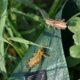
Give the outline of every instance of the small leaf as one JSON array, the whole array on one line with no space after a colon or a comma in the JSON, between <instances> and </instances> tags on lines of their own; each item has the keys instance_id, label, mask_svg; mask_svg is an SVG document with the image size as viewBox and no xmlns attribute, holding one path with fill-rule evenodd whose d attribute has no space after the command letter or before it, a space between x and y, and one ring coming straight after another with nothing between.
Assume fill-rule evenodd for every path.
<instances>
[{"instance_id":1,"label":"small leaf","mask_svg":"<svg viewBox=\"0 0 80 80\"><path fill-rule=\"evenodd\" d=\"M21 43L29 44L30 42L22 38L14 37L8 39L10 40Z\"/></svg>"},{"instance_id":2,"label":"small leaf","mask_svg":"<svg viewBox=\"0 0 80 80\"><path fill-rule=\"evenodd\" d=\"M25 13L14 8L12 10L13 14L14 13L22 15L31 19L35 20L36 21L40 21L40 17L39 16L32 13Z\"/></svg>"},{"instance_id":3,"label":"small leaf","mask_svg":"<svg viewBox=\"0 0 80 80\"><path fill-rule=\"evenodd\" d=\"M68 28L71 32L76 33L78 31L80 31L80 18L79 17L75 17L71 19L70 19L68 23Z\"/></svg>"},{"instance_id":4,"label":"small leaf","mask_svg":"<svg viewBox=\"0 0 80 80\"><path fill-rule=\"evenodd\" d=\"M74 42L76 45L80 45L80 32L79 31L77 32L73 35Z\"/></svg>"},{"instance_id":5,"label":"small leaf","mask_svg":"<svg viewBox=\"0 0 80 80\"><path fill-rule=\"evenodd\" d=\"M80 58L80 45L75 45L71 47L70 50L70 55L75 58Z\"/></svg>"}]
</instances>

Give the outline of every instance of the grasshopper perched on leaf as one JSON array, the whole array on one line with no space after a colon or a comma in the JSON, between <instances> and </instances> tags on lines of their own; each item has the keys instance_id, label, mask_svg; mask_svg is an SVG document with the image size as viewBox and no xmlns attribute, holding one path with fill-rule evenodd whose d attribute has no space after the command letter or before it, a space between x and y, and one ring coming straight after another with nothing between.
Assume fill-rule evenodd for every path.
<instances>
[{"instance_id":1,"label":"grasshopper perched on leaf","mask_svg":"<svg viewBox=\"0 0 80 80\"><path fill-rule=\"evenodd\" d=\"M46 57L44 48L42 48L38 50L34 55L28 62L27 65L28 63L29 68L31 68L36 65L40 63L39 62L43 59L41 58Z\"/></svg>"},{"instance_id":2,"label":"grasshopper perched on leaf","mask_svg":"<svg viewBox=\"0 0 80 80\"><path fill-rule=\"evenodd\" d=\"M47 25L60 29L64 29L67 28L66 22L63 21L65 20L56 20L50 19L46 19L45 22Z\"/></svg>"}]
</instances>

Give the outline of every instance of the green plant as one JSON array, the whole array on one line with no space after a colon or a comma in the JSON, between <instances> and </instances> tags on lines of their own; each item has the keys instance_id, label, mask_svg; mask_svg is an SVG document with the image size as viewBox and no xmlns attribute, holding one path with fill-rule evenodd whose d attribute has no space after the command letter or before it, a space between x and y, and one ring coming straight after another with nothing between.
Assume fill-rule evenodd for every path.
<instances>
[{"instance_id":1,"label":"green plant","mask_svg":"<svg viewBox=\"0 0 80 80\"><path fill-rule=\"evenodd\" d=\"M80 44L80 17L76 17L79 15L80 15L80 13L78 13L78 14L74 16L68 21L69 27L68 27L70 31L74 34L73 36L74 44L70 49L70 55L75 58L80 58L80 46L79 48Z\"/></svg>"},{"instance_id":2,"label":"green plant","mask_svg":"<svg viewBox=\"0 0 80 80\"><path fill-rule=\"evenodd\" d=\"M32 45L40 47L45 47L32 42L29 40L23 38L24 36L24 32L27 36L27 34L31 34L32 33L33 35L33 32L36 34L37 27L33 27L36 26L38 25L34 25L36 24L34 23L39 24L40 28L37 28L40 30L37 35L36 35L32 41L34 41L41 32L42 28L43 30L42 25L39 19L40 17L32 13L28 14L30 13L25 13L22 11L21 10L23 10L22 4L17 5L16 2L16 0L15 1L11 0L13 1L9 0L1 0L0 3L0 10L1 8L0 13L0 61L1 59L0 64L0 71L4 73L11 73L12 71L11 69L15 68L14 65L15 64L16 64L15 67L18 63L18 60L19 62L21 58L22 59L30 44L31 45ZM28 30L27 28L25 32L21 30L18 30L20 25L17 24L20 24L21 22L23 27L23 23L25 27L26 25L28 29L29 27L27 26L32 26L32 28L31 28ZM26 21L30 19L33 22L30 23L32 23L31 25ZM32 3L29 0L27 3L27 5L29 4L34 4ZM9 65L12 65L10 69ZM18 19L18 18L21 20L20 22ZM20 15L21 17L21 18L19 17ZM15 60L17 60L17 62L16 62ZM34 8L35 10L35 5ZM6 70L7 67L7 72ZM20 10L18 10L19 8ZM23 33L23 37L22 35ZM14 58L15 56L15 59Z\"/></svg>"},{"instance_id":3,"label":"green plant","mask_svg":"<svg viewBox=\"0 0 80 80\"><path fill-rule=\"evenodd\" d=\"M62 12L59 13L59 15L55 15L60 11L58 10L62 11L64 9L62 8L61 7L65 1L63 0L53 0L53 2L50 9L48 10L48 14L42 9L38 6L34 4L32 0L1 0L0 3L0 10L1 8L0 15L0 29L1 27L0 36L0 53L1 59L0 66L1 64L0 68L1 72L6 73L10 76L11 72L12 74L15 68L18 64L18 63L25 55L25 54L29 48L29 46L33 45L33 46L49 48L51 47L45 47L46 45L44 47L44 44L42 45L34 43L42 32L44 32L45 28L46 28L45 25L45 19L50 18L48 17L53 18L57 19L56 18L57 16L58 20L62 14ZM54 34L52 33L56 30L55 29L53 30L49 30L52 31L50 34ZM47 38L44 39L44 35L43 38L46 42L47 44ZM59 51L60 50L62 50L62 46L61 49L59 47ZM51 64L52 59L52 57L50 60ZM27 55L31 56L31 54L26 55L29 56ZM58 45L61 46L61 45L62 44ZM57 57L59 57L58 54ZM56 31L57 36L59 33L57 35L57 33ZM65 61L64 58L63 60ZM57 40L56 38L55 40ZM56 48L58 48L57 46ZM60 59L62 59L61 57ZM6 68L5 66L6 64ZM6 70L7 68L7 72ZM53 41L52 42L53 44Z\"/></svg>"}]
</instances>

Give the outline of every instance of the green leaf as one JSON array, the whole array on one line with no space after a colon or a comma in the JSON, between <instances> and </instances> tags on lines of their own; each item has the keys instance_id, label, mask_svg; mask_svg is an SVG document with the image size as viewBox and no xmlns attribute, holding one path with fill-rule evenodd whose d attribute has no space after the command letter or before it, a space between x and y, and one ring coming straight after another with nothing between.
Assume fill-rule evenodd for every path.
<instances>
[{"instance_id":1,"label":"green leaf","mask_svg":"<svg viewBox=\"0 0 80 80\"><path fill-rule=\"evenodd\" d=\"M37 39L36 43L38 43L40 45L45 45L50 47L53 49L46 49L46 53L50 56L47 56L43 59L45 60L40 61L42 62L40 63L31 69L31 73L32 72L39 70L46 70L47 74L46 72L47 76L47 80L69 80L69 78L66 62L64 56L63 50L62 47L60 32L59 30L55 30L55 32L53 29L47 30L49 29L45 29L38 39ZM28 69L27 62L30 61L28 60L32 58L34 54L39 48L35 47L37 46L32 46L28 51L26 55L25 56L16 69L15 68L14 74L21 72L29 72L29 67ZM17 79L22 80L24 80L24 76L20 76L20 74L17 75L12 77L13 79L13 80Z\"/></svg>"},{"instance_id":2,"label":"green leaf","mask_svg":"<svg viewBox=\"0 0 80 80\"><path fill-rule=\"evenodd\" d=\"M36 21L40 21L40 17L39 16L32 13L25 13L14 8L12 10L13 14L14 13L22 15L25 17L30 18L28 19L32 19Z\"/></svg>"},{"instance_id":3,"label":"green leaf","mask_svg":"<svg viewBox=\"0 0 80 80\"><path fill-rule=\"evenodd\" d=\"M73 17L73 18L69 20L68 24L68 28L71 32L75 33L79 31L80 31L80 18L78 17Z\"/></svg>"},{"instance_id":4,"label":"green leaf","mask_svg":"<svg viewBox=\"0 0 80 80\"><path fill-rule=\"evenodd\" d=\"M70 50L70 55L75 58L80 58L80 45L75 45L71 47Z\"/></svg>"},{"instance_id":5,"label":"green leaf","mask_svg":"<svg viewBox=\"0 0 80 80\"><path fill-rule=\"evenodd\" d=\"M0 0L0 11L1 9L0 14L0 37L3 38L3 32L5 25L6 18L7 14L7 5L8 1L6 0ZM4 49L4 41L1 40L0 43L0 71L5 72L6 72L5 66L5 62L4 57L5 56Z\"/></svg>"},{"instance_id":6,"label":"green leaf","mask_svg":"<svg viewBox=\"0 0 80 80\"><path fill-rule=\"evenodd\" d=\"M0 18L3 12L6 8L7 0L0 0ZM5 4L4 5L4 3L5 3Z\"/></svg>"},{"instance_id":7,"label":"green leaf","mask_svg":"<svg viewBox=\"0 0 80 80\"><path fill-rule=\"evenodd\" d=\"M11 38L7 38L10 40L17 42L22 43L26 45L28 45L28 44L40 47L44 47L50 49L52 48L40 45L37 44L27 40L22 38L17 37L13 37Z\"/></svg>"},{"instance_id":8,"label":"green leaf","mask_svg":"<svg viewBox=\"0 0 80 80\"><path fill-rule=\"evenodd\" d=\"M62 9L61 5L62 7L64 0L53 0L53 2L49 12L49 16L53 18L53 16L54 18L56 14L60 8L61 7Z\"/></svg>"},{"instance_id":9,"label":"green leaf","mask_svg":"<svg viewBox=\"0 0 80 80\"><path fill-rule=\"evenodd\" d=\"M74 42L76 45L80 45L80 32L79 31L77 32L73 35Z\"/></svg>"},{"instance_id":10,"label":"green leaf","mask_svg":"<svg viewBox=\"0 0 80 80\"><path fill-rule=\"evenodd\" d=\"M21 43L27 44L31 43L30 42L22 38L17 37L13 37L11 38L7 38L10 40Z\"/></svg>"}]
</instances>

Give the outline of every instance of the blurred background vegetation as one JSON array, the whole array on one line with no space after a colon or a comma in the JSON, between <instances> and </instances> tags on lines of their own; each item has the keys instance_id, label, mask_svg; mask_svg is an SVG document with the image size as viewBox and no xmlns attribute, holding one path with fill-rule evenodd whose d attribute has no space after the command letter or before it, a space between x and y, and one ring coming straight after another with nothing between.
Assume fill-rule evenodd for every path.
<instances>
[{"instance_id":1,"label":"blurred background vegetation","mask_svg":"<svg viewBox=\"0 0 80 80\"><path fill-rule=\"evenodd\" d=\"M59 14L62 15L60 19L65 19L66 22L74 15L79 12L80 12L80 0L0 0L0 60L1 58L0 67L0 80L3 80L3 74L6 73L7 73L9 77L10 75L16 67L20 61L25 55L31 44L32 45L41 46L34 43L44 29L46 27L42 27L45 25L44 12L42 11L41 13L40 9L42 9L48 14L49 18L56 19L56 17L55 17L60 10L63 12ZM66 30L62 30L61 32L62 36L62 40L65 56L67 62L69 73L71 80L76 80L80 78L80 58L76 58L71 57L69 49L74 43L74 40L72 39L73 33L67 28ZM78 22L80 20L79 18ZM78 16L79 17L80 19L80 16Z\"/></svg>"}]
</instances>

